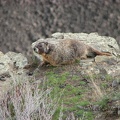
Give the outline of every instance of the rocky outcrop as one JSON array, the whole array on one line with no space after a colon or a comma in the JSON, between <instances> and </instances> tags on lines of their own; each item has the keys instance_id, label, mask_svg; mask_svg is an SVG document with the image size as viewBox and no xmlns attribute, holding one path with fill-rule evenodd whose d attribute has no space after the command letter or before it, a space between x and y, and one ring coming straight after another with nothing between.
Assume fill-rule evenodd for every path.
<instances>
[{"instance_id":1,"label":"rocky outcrop","mask_svg":"<svg viewBox=\"0 0 120 120\"><path fill-rule=\"evenodd\" d=\"M72 39L76 39L80 40L93 47L101 51L104 51L112 53L112 56L109 57L105 56L97 56L93 59L85 60L81 60L80 64L83 69L87 69L90 73L91 69L88 69L86 68L92 66L90 67L94 70L93 71L99 71L99 67L105 70L107 73L112 75L115 76L120 74L119 72L120 70L120 50L118 45L115 39L111 37L101 36L96 33L92 33L88 34L84 33L53 33L50 38L44 39L40 39L37 41L36 42L47 40L48 41L52 40L53 41L57 41L58 38L62 38L66 39L68 38ZM20 53L9 52L5 54L4 55L1 51L0 53L0 74L3 74L9 71L10 70L10 66L13 66L18 69L22 69L24 66L28 64L28 61L26 57ZM34 45L34 44L35 43L31 44ZM95 69L97 68L98 70Z\"/></svg>"},{"instance_id":2,"label":"rocky outcrop","mask_svg":"<svg viewBox=\"0 0 120 120\"><path fill-rule=\"evenodd\" d=\"M111 37L101 36L97 33L89 33L91 34L83 33L56 33L52 34L52 37L57 39L58 38L67 39L67 38L71 39L75 39L80 40L89 45L99 50L104 51L108 51L112 53L113 51L115 55L116 51L118 55L118 53L120 54L118 51L119 49L119 47L115 39Z\"/></svg>"},{"instance_id":3,"label":"rocky outcrop","mask_svg":"<svg viewBox=\"0 0 120 120\"><path fill-rule=\"evenodd\" d=\"M75 90L81 88L85 88L86 93L82 93L80 89L79 93L74 93L75 98L77 94L81 95L83 98L81 99L86 99L88 102L90 99L90 105L84 107L79 105L79 109L86 110L92 110L96 115L96 116L100 115L99 118L101 119L95 119L98 120L102 120L107 117L103 114L107 113L106 114L114 115L112 118L116 116L119 117L120 115L120 101L119 97L120 85L120 50L114 38L102 36L100 36L96 33L87 34L85 33L54 33L50 38L42 39L40 39L32 44L32 48L34 46L36 42L43 41L50 41L57 42L58 38L64 38L63 41L65 38L76 39L81 40L87 44L101 51L106 51L112 53L112 56L96 56L95 58L91 58L84 60L77 61L75 64L55 67L48 66L42 67L34 66L32 65L34 64L29 65L27 64L31 62L30 61L27 57L20 53L10 52L3 54L0 50L0 100L6 98L5 100L10 98L9 94L12 88L16 88L12 91L14 91L19 94L15 94L15 97L21 94L21 89L25 89L24 88L21 83L25 84L29 81L32 86L32 91L36 85L40 86L44 84L46 90L46 86L48 89L52 86L54 90L54 86L51 85L47 87L48 82L45 85L45 82L51 80L54 82L55 79L55 87L56 86L61 89L64 88L65 91L66 87L72 85L71 89ZM98 101L104 97L108 96L106 105L105 110L99 105L94 104L94 103L98 97L97 101ZM37 63L35 58L31 59L33 63ZM63 79L67 79L63 82L57 83L56 81L60 81ZM62 77L63 73L67 73L67 75L63 76ZM3 93L7 93L7 98L6 97ZM50 75L45 74L47 73L50 74ZM20 87L16 87L20 85L21 85ZM84 98L83 96L88 96ZM35 89L39 89L38 87ZM107 94L111 94L110 96ZM17 89L22 88L19 90ZM19 101L19 96L18 99Z\"/></svg>"},{"instance_id":4,"label":"rocky outcrop","mask_svg":"<svg viewBox=\"0 0 120 120\"><path fill-rule=\"evenodd\" d=\"M89 73L94 74L92 73L98 74L102 72L103 71L108 74L113 76L114 77L118 77L120 74L120 50L118 45L115 39L111 37L101 36L97 34L99 33L92 33L88 34L84 33L53 33L50 38L42 39L37 40L37 41L32 44L32 48L34 46L36 42L43 41L57 41L57 39L75 39L80 40L96 49L100 51L110 52L113 55L111 56L97 56L93 59L82 60L80 61L81 69L83 73L84 74Z\"/></svg>"},{"instance_id":5,"label":"rocky outcrop","mask_svg":"<svg viewBox=\"0 0 120 120\"><path fill-rule=\"evenodd\" d=\"M52 40L53 41L57 41L58 38L64 38L77 39L81 40L87 44L101 51L104 51L112 53L112 56L97 56L94 58L85 60L81 60L79 64L79 69L81 73L81 74L85 75L100 74L102 75L107 74L112 76L117 80L119 80L120 78L120 50L118 45L115 39L110 37L102 36L100 36L96 33L87 34L85 33L54 33L50 38L44 39L40 39L37 41L36 42L47 40L48 41ZM10 81L10 76L9 72L14 71L16 70L16 74L22 74L26 73L27 70L22 69L28 64L28 61L26 57L20 53L10 52L3 54L1 51L0 53L0 89L5 88L6 85L9 86L10 82L7 81ZM40 68L39 74L42 74L45 70L42 68ZM28 75L33 75L29 73ZM4 83L8 83L4 85L3 85ZM34 44L35 43L31 44L34 45Z\"/></svg>"}]
</instances>

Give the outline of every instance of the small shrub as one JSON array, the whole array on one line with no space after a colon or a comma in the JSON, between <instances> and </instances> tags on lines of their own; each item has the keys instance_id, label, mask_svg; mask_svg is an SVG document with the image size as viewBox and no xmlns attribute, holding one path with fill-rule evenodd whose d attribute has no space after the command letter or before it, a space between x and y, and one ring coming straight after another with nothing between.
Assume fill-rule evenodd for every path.
<instances>
[{"instance_id":1,"label":"small shrub","mask_svg":"<svg viewBox=\"0 0 120 120\"><path fill-rule=\"evenodd\" d=\"M42 89L40 89L38 84L31 84L28 79L27 77L23 76L22 75L22 79L17 76L12 74L13 79L13 85L11 90L5 94L3 99L0 103L0 119L3 120L8 120L6 119L13 120L52 120L52 118L58 106L58 101L59 101L57 97L51 98L51 96L50 94L52 90L52 88L47 89L45 90L41 88ZM24 79L24 83L23 81Z\"/></svg>"}]
</instances>

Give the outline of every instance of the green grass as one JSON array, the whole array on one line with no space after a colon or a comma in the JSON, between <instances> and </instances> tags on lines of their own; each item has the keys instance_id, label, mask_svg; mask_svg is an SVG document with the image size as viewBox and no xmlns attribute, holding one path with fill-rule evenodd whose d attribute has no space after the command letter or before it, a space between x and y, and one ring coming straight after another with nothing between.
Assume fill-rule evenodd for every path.
<instances>
[{"instance_id":1,"label":"green grass","mask_svg":"<svg viewBox=\"0 0 120 120\"><path fill-rule=\"evenodd\" d=\"M105 96L106 97L103 97L99 102L98 100L98 105L99 105L101 109L103 109L107 108L107 103L109 102L109 98Z\"/></svg>"},{"instance_id":2,"label":"green grass","mask_svg":"<svg viewBox=\"0 0 120 120\"><path fill-rule=\"evenodd\" d=\"M78 106L89 106L89 104L95 105L99 105L99 106L101 109L102 110L108 107L108 102L111 98L111 96L119 96L119 94L112 95L108 97L108 95L106 98L106 93L111 93L111 91L109 88L109 83L112 82L113 78L109 75L92 75L92 78L97 86L100 88L101 92L106 92L102 97L98 99L94 99L95 95L94 94L95 89L92 89L90 84L89 86L88 83L92 84L91 80L91 76L87 75L82 75L81 77L81 73L79 74L72 74L70 70L66 70L65 66L60 68L50 67L49 72L47 70L46 75L46 77L47 79L45 83L45 85L48 89L48 87L52 88L51 96L53 97L57 95L60 99L58 107L53 117L53 120L58 120L60 114L61 108L63 113L62 119L63 117L63 120L68 116L68 113L74 113L75 117L80 119L81 120L94 120L94 118L95 116L93 111L91 110L80 109ZM91 93L91 96L93 93L93 99L89 99L89 95L86 94ZM63 108L60 107L63 105Z\"/></svg>"},{"instance_id":3,"label":"green grass","mask_svg":"<svg viewBox=\"0 0 120 120\"><path fill-rule=\"evenodd\" d=\"M84 101L83 98L82 100L84 93L88 90L83 86L87 84L83 81L82 82L80 76L75 75L71 76L69 72L63 72L58 74L52 71L51 73L51 71L46 73L47 79L47 83L46 81L47 86L52 87L53 89L53 91L51 93L53 97L56 93L59 96L61 96L61 100L59 103L59 106L57 110L54 115L53 120L57 120L59 116L58 116L60 112L61 106L62 103L63 103L64 108L63 109L63 113L70 112L74 112L75 116L78 117L83 117L83 113L84 115L85 113L86 117L87 120L87 116L88 116L89 120L93 120L91 118L93 118L92 115L93 117L92 113L84 111L83 109L81 113L81 111L78 107L78 105L83 105L84 103L84 105L88 104L88 101ZM65 118L65 114L64 113L63 118ZM77 86L74 84L78 84ZM62 102L61 104L61 102L62 100Z\"/></svg>"}]
</instances>

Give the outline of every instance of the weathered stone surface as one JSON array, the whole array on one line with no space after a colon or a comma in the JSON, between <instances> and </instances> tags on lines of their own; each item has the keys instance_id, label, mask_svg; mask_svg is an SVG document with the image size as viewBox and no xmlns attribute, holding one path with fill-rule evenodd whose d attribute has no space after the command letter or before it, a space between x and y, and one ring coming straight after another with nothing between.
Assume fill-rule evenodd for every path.
<instances>
[{"instance_id":1,"label":"weathered stone surface","mask_svg":"<svg viewBox=\"0 0 120 120\"><path fill-rule=\"evenodd\" d=\"M115 56L97 56L96 55L95 60L96 63L105 62L112 65L115 64L117 64L117 60Z\"/></svg>"},{"instance_id":2,"label":"weathered stone surface","mask_svg":"<svg viewBox=\"0 0 120 120\"><path fill-rule=\"evenodd\" d=\"M12 63L12 62L8 56L6 55L2 55L0 58L0 74L7 73L5 72L9 71L9 63L13 64Z\"/></svg>"},{"instance_id":3,"label":"weathered stone surface","mask_svg":"<svg viewBox=\"0 0 120 120\"><path fill-rule=\"evenodd\" d=\"M120 55L119 46L118 45L115 39L111 37L101 36L97 34L99 33L89 33L91 34L83 33L55 33L51 35L53 36L51 37L58 39L56 38L60 38L69 39L67 38L71 39L75 39L80 40L89 45L101 51L104 51L114 53L115 55L119 55L118 54Z\"/></svg>"},{"instance_id":4,"label":"weathered stone surface","mask_svg":"<svg viewBox=\"0 0 120 120\"><path fill-rule=\"evenodd\" d=\"M106 67L104 67L108 74L109 74L114 77L118 77L116 78L120 79L120 64L115 64L117 65L113 65Z\"/></svg>"},{"instance_id":5,"label":"weathered stone surface","mask_svg":"<svg viewBox=\"0 0 120 120\"><path fill-rule=\"evenodd\" d=\"M92 58L90 62L90 60L82 60L81 59L80 64L82 68L82 73L84 74L88 73L86 74L92 74L90 75L95 74L100 74L105 75L103 74L108 74L112 76L118 78L116 79L120 79L120 64L118 60L119 59L115 59L117 58L113 56L97 56L93 61Z\"/></svg>"},{"instance_id":6,"label":"weathered stone surface","mask_svg":"<svg viewBox=\"0 0 120 120\"><path fill-rule=\"evenodd\" d=\"M23 54L19 53L11 52L9 52L5 54L12 60L12 61L15 65L17 67L22 68L26 65L28 64L28 60L27 59Z\"/></svg>"},{"instance_id":7,"label":"weathered stone surface","mask_svg":"<svg viewBox=\"0 0 120 120\"><path fill-rule=\"evenodd\" d=\"M28 62L28 61L26 57L25 57L20 53L9 52L4 55L1 55L0 58L0 74L3 74L9 71L10 69L10 65L11 65L15 67L22 68L29 63Z\"/></svg>"}]
</instances>

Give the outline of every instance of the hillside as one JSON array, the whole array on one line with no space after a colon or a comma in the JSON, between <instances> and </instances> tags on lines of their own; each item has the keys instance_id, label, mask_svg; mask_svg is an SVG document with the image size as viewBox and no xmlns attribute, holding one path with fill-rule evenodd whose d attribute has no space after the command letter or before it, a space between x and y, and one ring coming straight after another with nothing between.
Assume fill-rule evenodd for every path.
<instances>
[{"instance_id":1,"label":"hillside","mask_svg":"<svg viewBox=\"0 0 120 120\"><path fill-rule=\"evenodd\" d=\"M31 53L31 49L30 47L32 42L33 42L37 39L43 37L50 37L51 34L55 32L66 32L79 33L84 32L86 33L97 32L101 35L110 36L115 38L118 42L120 45L120 0L99 0L101 1L93 0L41 0L0 0L0 39L0 50L4 52L5 53L9 51L22 52L20 53L29 54Z\"/></svg>"},{"instance_id":2,"label":"hillside","mask_svg":"<svg viewBox=\"0 0 120 120\"><path fill-rule=\"evenodd\" d=\"M107 51L107 52L111 53L111 56L98 56L84 60L78 60L74 63L69 65L64 65L55 67L50 65L40 66L40 61L33 55L30 61L27 57L20 53L10 52L10 51L4 54L0 51L0 120L5 120L9 119L14 120L119 120L120 118L120 56L120 50L117 43L114 38L110 37L102 36L96 33L89 33L91 34L83 33L54 33L49 37L48 42L55 40L59 40L62 36L63 40L70 38L78 40L82 39L84 43L89 45L99 50ZM40 39L34 43L38 42L43 41L43 39Z\"/></svg>"}]
</instances>

